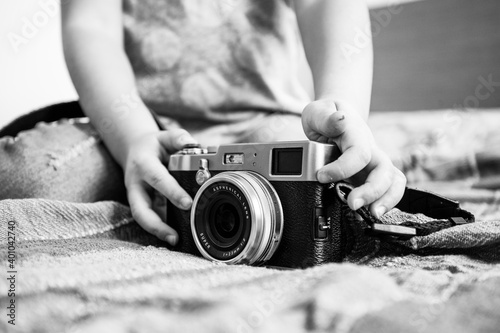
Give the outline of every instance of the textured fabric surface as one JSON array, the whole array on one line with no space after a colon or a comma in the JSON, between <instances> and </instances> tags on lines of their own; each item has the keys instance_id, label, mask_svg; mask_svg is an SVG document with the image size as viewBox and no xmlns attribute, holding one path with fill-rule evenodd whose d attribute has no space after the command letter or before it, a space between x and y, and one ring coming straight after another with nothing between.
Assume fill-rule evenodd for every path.
<instances>
[{"instance_id":1,"label":"textured fabric surface","mask_svg":"<svg viewBox=\"0 0 500 333\"><path fill-rule=\"evenodd\" d=\"M94 127L90 124L88 118L78 118L74 119L62 119L51 123L40 122L33 128L24 130L13 136L0 137L0 199L27 198L42 198L75 202L91 202L107 200L126 202L122 170L107 150ZM56 109L70 113L76 108L73 103L46 108L46 110Z\"/></svg>"},{"instance_id":2,"label":"textured fabric surface","mask_svg":"<svg viewBox=\"0 0 500 333\"><path fill-rule=\"evenodd\" d=\"M429 181L447 181L452 180L465 182L456 187L452 194L458 194L460 190L467 189L473 184L477 187L492 189L500 189L500 134L498 130L500 122L500 110L451 109L444 110L409 112L371 113L369 123L376 140L389 155L395 163L405 174L411 183L417 183Z\"/></svg>"},{"instance_id":3,"label":"textured fabric surface","mask_svg":"<svg viewBox=\"0 0 500 333\"><path fill-rule=\"evenodd\" d=\"M17 261L17 311L16 326L7 325L5 319L0 324L11 332L161 332L166 330L174 332L219 332L334 331L338 332L389 331L427 332L434 331L453 332L459 327L465 331L492 331L500 325L500 239L500 216L496 216L497 221L479 222L454 229L448 229L429 236L415 238L407 244L396 244L371 239L371 246L364 246L363 255L347 258L345 263L334 263L304 270L280 270L260 267L234 266L212 263L201 258L167 250L161 243L145 233L131 218L127 207L115 202L103 202L87 204L45 200L0 200L1 254L2 262L7 262L6 232L8 221L15 221ZM425 216L410 216L395 210L388 214L385 222L392 223L410 218L425 224ZM1 308L6 309L8 297L1 295ZM1 279L0 290L8 289L7 280ZM498 214L500 206L498 202L494 208Z\"/></svg>"}]
</instances>

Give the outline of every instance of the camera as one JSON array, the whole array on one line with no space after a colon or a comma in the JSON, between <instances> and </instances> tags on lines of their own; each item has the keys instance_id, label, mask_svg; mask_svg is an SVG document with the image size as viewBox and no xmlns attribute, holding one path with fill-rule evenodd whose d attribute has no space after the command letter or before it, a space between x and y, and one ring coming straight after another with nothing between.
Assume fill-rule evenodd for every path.
<instances>
[{"instance_id":1,"label":"camera","mask_svg":"<svg viewBox=\"0 0 500 333\"><path fill-rule=\"evenodd\" d=\"M346 254L346 228L343 224L345 205L330 188L330 184L322 184L317 181L316 174L319 169L339 157L340 153L335 145L306 141L285 141L272 143L255 143L235 144L204 148L198 146L186 147L177 153L170 156L168 167L170 173L194 199L190 211L180 210L170 203L167 207L167 221L179 234L179 241L174 250L202 256L210 260L230 264L265 265L294 268L308 267L325 263L341 261Z\"/></svg>"}]
</instances>

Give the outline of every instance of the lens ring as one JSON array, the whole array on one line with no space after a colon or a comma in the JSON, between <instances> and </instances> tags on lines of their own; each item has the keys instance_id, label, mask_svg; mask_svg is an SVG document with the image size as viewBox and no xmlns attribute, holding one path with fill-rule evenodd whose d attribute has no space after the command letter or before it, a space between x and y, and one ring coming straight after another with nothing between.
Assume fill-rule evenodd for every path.
<instances>
[{"instance_id":1,"label":"lens ring","mask_svg":"<svg viewBox=\"0 0 500 333\"><path fill-rule=\"evenodd\" d=\"M237 189L231 188L230 184L225 182L215 183L212 187L207 188L208 190L199 205L200 208L197 217L198 224L196 225L197 229L203 231L209 239L207 240L214 248L213 250L234 252L229 255L227 253L221 254L227 258L236 255L239 246L243 246L248 237L250 230L246 226L250 226L249 220L245 216L245 211L248 211L247 204L242 195ZM218 255L218 252L213 255Z\"/></svg>"},{"instance_id":2,"label":"lens ring","mask_svg":"<svg viewBox=\"0 0 500 333\"><path fill-rule=\"evenodd\" d=\"M224 261L231 260L243 251L251 233L251 216L248 202L242 191L232 183L225 181L219 181L208 185L204 190L199 197L195 197L193 205L192 218L194 212L194 227L192 222L193 237L199 242L203 249L209 257L219 261ZM232 206L238 215L238 229L233 237L227 238L217 231L216 223L218 222L216 218L217 210L223 205Z\"/></svg>"},{"instance_id":3,"label":"lens ring","mask_svg":"<svg viewBox=\"0 0 500 333\"><path fill-rule=\"evenodd\" d=\"M197 248L204 257L211 260L233 264L239 263L256 264L268 260L278 247L281 237L283 226L283 214L280 200L276 192L267 179L257 173L249 171L241 171L233 172L229 171L220 173L208 180L198 191L194 199L191 214L191 229ZM217 244L208 234L206 217L203 213L218 194L230 192L241 204L238 209L244 214L243 224L244 228L242 235L233 247L227 250Z\"/></svg>"}]
</instances>

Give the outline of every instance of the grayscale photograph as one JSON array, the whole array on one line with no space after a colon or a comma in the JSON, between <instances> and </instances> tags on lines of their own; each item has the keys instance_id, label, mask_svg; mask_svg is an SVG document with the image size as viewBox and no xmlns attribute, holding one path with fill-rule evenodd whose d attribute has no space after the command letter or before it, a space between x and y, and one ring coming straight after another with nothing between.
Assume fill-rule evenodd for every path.
<instances>
[{"instance_id":1,"label":"grayscale photograph","mask_svg":"<svg viewBox=\"0 0 500 333\"><path fill-rule=\"evenodd\" d=\"M500 0L25 0L0 2L0 309L0 332L13 333L300 333L305 332L363 333L500 332Z\"/></svg>"}]
</instances>

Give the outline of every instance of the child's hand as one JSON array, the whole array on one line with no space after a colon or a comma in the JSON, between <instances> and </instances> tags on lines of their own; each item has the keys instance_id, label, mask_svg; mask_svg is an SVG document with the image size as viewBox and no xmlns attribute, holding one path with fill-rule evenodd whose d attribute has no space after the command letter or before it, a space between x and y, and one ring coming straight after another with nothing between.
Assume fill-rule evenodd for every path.
<instances>
[{"instance_id":1,"label":"child's hand","mask_svg":"<svg viewBox=\"0 0 500 333\"><path fill-rule=\"evenodd\" d=\"M302 116L302 122L305 133L310 140L327 143L335 143L343 154L338 159L319 170L317 177L321 183L326 183L349 179L356 185L361 185L352 191L348 198L348 203L351 209L356 210L365 205L370 205L370 211L378 218L397 204L402 197L406 183L406 179L402 172L395 168L387 155L376 146L371 132L367 124L355 110L349 110L340 103L325 99L310 103L304 110Z\"/></svg>"},{"instance_id":2,"label":"child's hand","mask_svg":"<svg viewBox=\"0 0 500 333\"><path fill-rule=\"evenodd\" d=\"M175 230L163 222L161 218L154 211L152 205L153 188L166 197L176 206L186 210L191 207L192 199L170 174L165 166L171 154L181 149L184 145L197 142L185 130L179 129L174 130L154 132L143 136L137 139L128 152L124 170L128 199L132 214L138 223L148 232L173 245L178 241L178 235Z\"/></svg>"}]
</instances>

